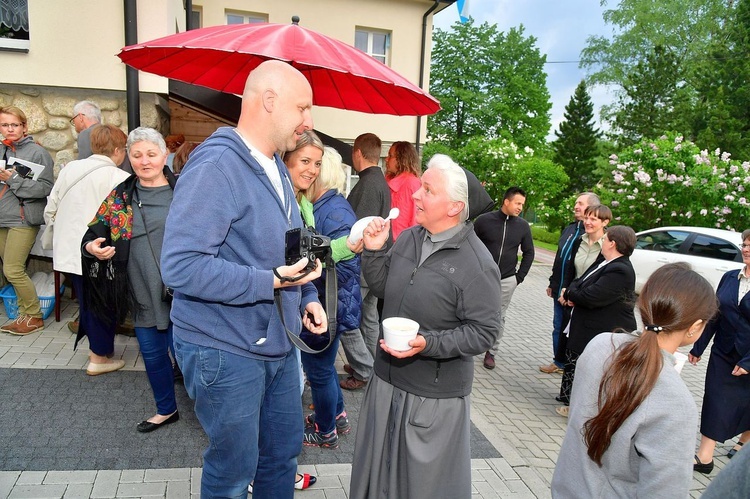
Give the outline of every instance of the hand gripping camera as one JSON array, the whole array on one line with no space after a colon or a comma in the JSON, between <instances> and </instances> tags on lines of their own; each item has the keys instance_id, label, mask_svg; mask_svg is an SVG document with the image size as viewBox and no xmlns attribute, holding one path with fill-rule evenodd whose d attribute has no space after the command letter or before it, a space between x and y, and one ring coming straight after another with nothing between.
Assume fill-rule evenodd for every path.
<instances>
[{"instance_id":1,"label":"hand gripping camera","mask_svg":"<svg viewBox=\"0 0 750 499\"><path fill-rule=\"evenodd\" d=\"M301 258L306 257L310 260L304 270L314 270L316 265L316 259L320 259L322 263L331 252L331 238L319 234L309 227L292 229L286 232L285 259L287 265L292 265L298 262Z\"/></svg>"}]
</instances>

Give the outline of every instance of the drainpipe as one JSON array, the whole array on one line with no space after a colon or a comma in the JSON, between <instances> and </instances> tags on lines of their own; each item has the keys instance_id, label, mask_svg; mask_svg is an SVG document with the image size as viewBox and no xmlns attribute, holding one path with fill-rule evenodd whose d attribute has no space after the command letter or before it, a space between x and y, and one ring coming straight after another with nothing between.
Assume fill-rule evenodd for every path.
<instances>
[{"instance_id":1,"label":"drainpipe","mask_svg":"<svg viewBox=\"0 0 750 499\"><path fill-rule=\"evenodd\" d=\"M134 68L126 65L126 97L128 130L131 131L140 125L140 101L138 71ZM125 45L132 45L137 43L137 19L136 0L124 0Z\"/></svg>"},{"instance_id":2,"label":"drainpipe","mask_svg":"<svg viewBox=\"0 0 750 499\"><path fill-rule=\"evenodd\" d=\"M192 0L185 0L186 22L185 27L186 25L186 31L191 30L195 28L192 24Z\"/></svg>"},{"instance_id":3,"label":"drainpipe","mask_svg":"<svg viewBox=\"0 0 750 499\"><path fill-rule=\"evenodd\" d=\"M435 3L424 13L422 23L422 31L419 76L419 87L423 89L424 81L424 75L426 51L426 40L427 20L430 14L435 11L440 3L440 0L435 0ZM419 153L420 147L422 116L418 116L417 120L415 144L417 152Z\"/></svg>"}]
</instances>

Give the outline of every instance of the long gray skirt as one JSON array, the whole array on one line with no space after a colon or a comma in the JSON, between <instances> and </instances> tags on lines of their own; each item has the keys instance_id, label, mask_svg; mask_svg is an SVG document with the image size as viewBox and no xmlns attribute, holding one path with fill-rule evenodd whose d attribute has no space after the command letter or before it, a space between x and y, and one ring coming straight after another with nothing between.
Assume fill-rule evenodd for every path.
<instances>
[{"instance_id":1,"label":"long gray skirt","mask_svg":"<svg viewBox=\"0 0 750 499\"><path fill-rule=\"evenodd\" d=\"M416 396L395 387L374 375L367 387L359 418L350 484L350 499L426 499L441 498L462 499L471 497L470 430L470 397L435 399Z\"/></svg>"}]
</instances>

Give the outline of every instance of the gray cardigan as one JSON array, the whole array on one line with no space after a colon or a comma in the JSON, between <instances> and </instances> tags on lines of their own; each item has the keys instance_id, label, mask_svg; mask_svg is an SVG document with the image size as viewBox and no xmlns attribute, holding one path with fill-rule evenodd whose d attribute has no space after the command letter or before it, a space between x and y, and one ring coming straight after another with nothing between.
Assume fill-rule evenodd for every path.
<instances>
[{"instance_id":1,"label":"gray cardigan","mask_svg":"<svg viewBox=\"0 0 750 499\"><path fill-rule=\"evenodd\" d=\"M695 434L698 419L696 406L690 393L674 367L674 356L662 350L664 364L654 389L614 434L610 445L602 459L603 467L598 467L588 456L582 433L583 424L597 413L597 399L600 380L615 348L635 338L629 334L601 333L592 340L578 360L572 393L568 426L552 479L552 498L597 498L626 497L675 499L688 497L692 478L692 469Z\"/></svg>"}]
</instances>

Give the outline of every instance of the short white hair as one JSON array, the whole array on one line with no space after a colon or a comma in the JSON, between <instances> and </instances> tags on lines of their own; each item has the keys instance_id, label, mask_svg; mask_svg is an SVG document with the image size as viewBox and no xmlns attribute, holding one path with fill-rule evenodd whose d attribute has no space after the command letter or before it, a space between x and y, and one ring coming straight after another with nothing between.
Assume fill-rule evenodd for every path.
<instances>
[{"instance_id":1,"label":"short white hair","mask_svg":"<svg viewBox=\"0 0 750 499\"><path fill-rule=\"evenodd\" d=\"M441 172L445 181L446 191L450 200L464 203L464 207L459 217L460 222L465 222L468 218L469 213L468 192L468 183L465 171L448 156L443 154L435 154L429 161L427 165L427 169L434 169Z\"/></svg>"},{"instance_id":2,"label":"short white hair","mask_svg":"<svg viewBox=\"0 0 750 499\"><path fill-rule=\"evenodd\" d=\"M133 144L143 141L146 141L158 146L160 150L163 154L167 154L167 147L164 139L160 132L152 128L144 127L137 127L129 133L126 145L128 152L129 152Z\"/></svg>"},{"instance_id":3,"label":"short white hair","mask_svg":"<svg viewBox=\"0 0 750 499\"><path fill-rule=\"evenodd\" d=\"M80 114L86 116L87 118L95 120L98 123L102 123L102 115L99 106L95 103L91 101L84 100L79 102L75 104L73 108L73 112L74 116Z\"/></svg>"}]
</instances>

